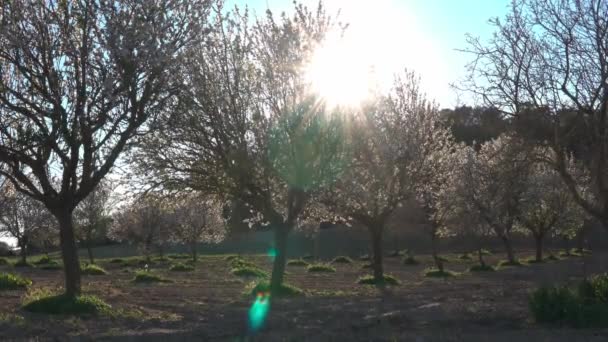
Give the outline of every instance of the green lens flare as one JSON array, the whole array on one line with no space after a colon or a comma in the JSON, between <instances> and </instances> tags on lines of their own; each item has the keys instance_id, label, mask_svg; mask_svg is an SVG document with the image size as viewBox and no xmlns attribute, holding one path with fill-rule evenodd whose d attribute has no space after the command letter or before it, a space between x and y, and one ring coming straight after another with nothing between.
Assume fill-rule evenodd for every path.
<instances>
[{"instance_id":1,"label":"green lens flare","mask_svg":"<svg viewBox=\"0 0 608 342\"><path fill-rule=\"evenodd\" d=\"M259 292L256 297L256 298L249 311L249 326L251 330L255 332L262 328L264 324L269 311L270 305L270 294L266 292Z\"/></svg>"},{"instance_id":2,"label":"green lens flare","mask_svg":"<svg viewBox=\"0 0 608 342\"><path fill-rule=\"evenodd\" d=\"M274 258L277 256L277 252L275 248L270 248L267 253L269 257Z\"/></svg>"}]
</instances>

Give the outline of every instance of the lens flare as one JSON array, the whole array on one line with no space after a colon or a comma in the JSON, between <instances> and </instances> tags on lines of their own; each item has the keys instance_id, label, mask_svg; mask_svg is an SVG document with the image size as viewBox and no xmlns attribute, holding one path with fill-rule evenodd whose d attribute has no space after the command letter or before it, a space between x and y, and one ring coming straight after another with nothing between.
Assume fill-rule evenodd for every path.
<instances>
[{"instance_id":1,"label":"lens flare","mask_svg":"<svg viewBox=\"0 0 608 342\"><path fill-rule=\"evenodd\" d=\"M262 328L266 320L270 307L270 292L257 292L256 298L251 307L249 311L249 328L251 332L256 332Z\"/></svg>"},{"instance_id":2,"label":"lens flare","mask_svg":"<svg viewBox=\"0 0 608 342\"><path fill-rule=\"evenodd\" d=\"M267 253L267 255L271 258L275 258L277 255L277 250L274 248L270 248Z\"/></svg>"}]
</instances>

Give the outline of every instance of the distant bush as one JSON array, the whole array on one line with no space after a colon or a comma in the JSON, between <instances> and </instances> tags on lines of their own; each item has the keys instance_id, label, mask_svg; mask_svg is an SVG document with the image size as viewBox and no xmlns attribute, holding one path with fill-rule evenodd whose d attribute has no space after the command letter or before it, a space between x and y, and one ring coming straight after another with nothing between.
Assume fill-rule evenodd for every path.
<instances>
[{"instance_id":1,"label":"distant bush","mask_svg":"<svg viewBox=\"0 0 608 342\"><path fill-rule=\"evenodd\" d=\"M489 265L474 265L469 268L470 273L471 272L491 272L496 270L493 266Z\"/></svg>"},{"instance_id":2,"label":"distant bush","mask_svg":"<svg viewBox=\"0 0 608 342\"><path fill-rule=\"evenodd\" d=\"M304 294L303 290L289 284L283 283L276 293L274 295L278 297L289 297L305 295ZM270 294L270 284L266 281L261 281L263 282L249 284L250 290L246 291L249 295L256 297L261 294Z\"/></svg>"},{"instance_id":3,"label":"distant bush","mask_svg":"<svg viewBox=\"0 0 608 342\"><path fill-rule=\"evenodd\" d=\"M390 275L384 275L384 281L379 283L377 282L376 281L373 275L367 275L359 278L357 281L358 284L367 285L399 285L399 281L394 277Z\"/></svg>"},{"instance_id":4,"label":"distant bush","mask_svg":"<svg viewBox=\"0 0 608 342\"><path fill-rule=\"evenodd\" d=\"M13 266L16 267L23 267L23 268L27 267L29 268L34 267L34 265L28 262L23 262L21 259L16 262L15 262Z\"/></svg>"},{"instance_id":5,"label":"distant bush","mask_svg":"<svg viewBox=\"0 0 608 342\"><path fill-rule=\"evenodd\" d=\"M420 263L412 256L408 256L402 259L404 260L402 261L404 265L417 265Z\"/></svg>"},{"instance_id":6,"label":"distant bush","mask_svg":"<svg viewBox=\"0 0 608 342\"><path fill-rule=\"evenodd\" d=\"M105 275L108 273L104 269L94 264L88 264L86 265L82 265L81 268L81 273L84 275Z\"/></svg>"},{"instance_id":7,"label":"distant bush","mask_svg":"<svg viewBox=\"0 0 608 342\"><path fill-rule=\"evenodd\" d=\"M43 255L45 256L40 257L38 260L33 262L33 264L37 265L41 265L48 264L54 262L49 256Z\"/></svg>"},{"instance_id":8,"label":"distant bush","mask_svg":"<svg viewBox=\"0 0 608 342\"><path fill-rule=\"evenodd\" d=\"M529 299L529 307L536 321L540 323L556 323L578 327L588 327L603 328L608 327L608 274L594 276L580 283L576 291L565 286L556 286L542 287L533 292Z\"/></svg>"},{"instance_id":9,"label":"distant bush","mask_svg":"<svg viewBox=\"0 0 608 342\"><path fill-rule=\"evenodd\" d=\"M68 297L62 294L57 295L47 290L40 290L29 293L26 297L24 301L23 309L30 312L49 314L72 315L88 315L107 314L111 312L111 306L106 303L98 297L90 295L81 295L74 298Z\"/></svg>"},{"instance_id":10,"label":"distant bush","mask_svg":"<svg viewBox=\"0 0 608 342\"><path fill-rule=\"evenodd\" d=\"M261 278L268 277L268 274L264 271L256 267L238 267L240 268L236 268L232 269L231 273L237 276L250 277L259 277Z\"/></svg>"},{"instance_id":11,"label":"distant bush","mask_svg":"<svg viewBox=\"0 0 608 342\"><path fill-rule=\"evenodd\" d=\"M431 269L426 269L423 274L427 277L451 277L459 275L457 272L455 272L448 270L443 270L443 271L433 268L429 268Z\"/></svg>"},{"instance_id":12,"label":"distant bush","mask_svg":"<svg viewBox=\"0 0 608 342\"><path fill-rule=\"evenodd\" d=\"M317 272L321 273L328 272L326 273L336 272L336 269L333 267L329 265L325 264L312 264L307 267L307 271L317 273Z\"/></svg>"},{"instance_id":13,"label":"distant bush","mask_svg":"<svg viewBox=\"0 0 608 342\"><path fill-rule=\"evenodd\" d=\"M309 265L309 263L304 260L300 259L292 259L294 260L289 260L287 263L288 266L297 266L304 267Z\"/></svg>"},{"instance_id":14,"label":"distant bush","mask_svg":"<svg viewBox=\"0 0 608 342\"><path fill-rule=\"evenodd\" d=\"M135 278L134 276L133 282L140 283L153 283L158 282L165 283L172 282L172 281L164 278L152 272L143 270L142 270L135 272Z\"/></svg>"},{"instance_id":15,"label":"distant bush","mask_svg":"<svg viewBox=\"0 0 608 342\"><path fill-rule=\"evenodd\" d=\"M336 256L332 261L332 263L336 263L349 264L353 262L351 258L344 256Z\"/></svg>"},{"instance_id":16,"label":"distant bush","mask_svg":"<svg viewBox=\"0 0 608 342\"><path fill-rule=\"evenodd\" d=\"M24 289L33 284L31 280L20 276L15 274L5 273L0 273L0 290L13 290Z\"/></svg>"},{"instance_id":17,"label":"distant bush","mask_svg":"<svg viewBox=\"0 0 608 342\"><path fill-rule=\"evenodd\" d=\"M170 271L179 272L187 272L194 271L195 268L193 266L184 264L182 263L178 263L176 264L175 264L170 267Z\"/></svg>"}]
</instances>

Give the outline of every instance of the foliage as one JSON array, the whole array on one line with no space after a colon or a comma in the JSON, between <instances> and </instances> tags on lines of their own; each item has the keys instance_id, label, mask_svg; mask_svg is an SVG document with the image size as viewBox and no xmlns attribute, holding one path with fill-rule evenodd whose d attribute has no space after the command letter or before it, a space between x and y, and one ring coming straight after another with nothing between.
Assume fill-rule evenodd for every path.
<instances>
[{"instance_id":1,"label":"foliage","mask_svg":"<svg viewBox=\"0 0 608 342\"><path fill-rule=\"evenodd\" d=\"M181 263L179 263L172 265L169 269L170 271L179 272L189 272L194 271L195 268L192 266Z\"/></svg>"},{"instance_id":2,"label":"foliage","mask_svg":"<svg viewBox=\"0 0 608 342\"><path fill-rule=\"evenodd\" d=\"M91 295L81 295L74 297L70 297L63 294L55 294L47 290L41 289L27 293L23 303L23 310L31 312L58 315L103 315L111 313L111 306L98 297Z\"/></svg>"},{"instance_id":3,"label":"foliage","mask_svg":"<svg viewBox=\"0 0 608 342\"><path fill-rule=\"evenodd\" d=\"M84 275L106 275L107 273L108 272L99 266L94 264L86 264L88 265L81 266L81 273Z\"/></svg>"},{"instance_id":4,"label":"foliage","mask_svg":"<svg viewBox=\"0 0 608 342\"><path fill-rule=\"evenodd\" d=\"M288 266L300 266L304 267L309 265L309 263L302 259L292 259L294 260L289 260L287 263Z\"/></svg>"},{"instance_id":5,"label":"foliage","mask_svg":"<svg viewBox=\"0 0 608 342\"><path fill-rule=\"evenodd\" d=\"M312 264L307 267L307 271L313 273L318 273L316 272L323 273L329 273L336 272L335 268L327 264Z\"/></svg>"},{"instance_id":6,"label":"foliage","mask_svg":"<svg viewBox=\"0 0 608 342\"><path fill-rule=\"evenodd\" d=\"M168 283L172 282L172 281L152 272L143 270L140 270L135 273L135 278L134 276L133 282L138 283L154 283L158 282L163 283Z\"/></svg>"},{"instance_id":7,"label":"foliage","mask_svg":"<svg viewBox=\"0 0 608 342\"><path fill-rule=\"evenodd\" d=\"M0 273L0 290L11 290L24 289L31 285L32 281L28 279L15 274L5 273Z\"/></svg>"},{"instance_id":8,"label":"foliage","mask_svg":"<svg viewBox=\"0 0 608 342\"><path fill-rule=\"evenodd\" d=\"M358 279L357 282L358 284L367 285L399 285L400 283L396 278L390 275L384 275L384 281L382 281L378 283L373 276L374 275L366 275L368 276L363 276Z\"/></svg>"},{"instance_id":9,"label":"foliage","mask_svg":"<svg viewBox=\"0 0 608 342\"><path fill-rule=\"evenodd\" d=\"M353 262L351 258L344 256L337 256L330 262L333 263L349 264Z\"/></svg>"}]
</instances>

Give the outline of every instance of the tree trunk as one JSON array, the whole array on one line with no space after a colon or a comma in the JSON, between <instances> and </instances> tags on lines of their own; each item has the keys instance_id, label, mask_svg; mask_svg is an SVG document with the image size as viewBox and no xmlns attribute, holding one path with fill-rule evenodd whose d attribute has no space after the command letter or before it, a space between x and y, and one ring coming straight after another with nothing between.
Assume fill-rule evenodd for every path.
<instances>
[{"instance_id":1,"label":"tree trunk","mask_svg":"<svg viewBox=\"0 0 608 342\"><path fill-rule=\"evenodd\" d=\"M288 227L284 224L280 224L275 227L274 236L275 254L272 273L271 280L271 293L276 294L280 289L283 283L284 274L286 262L287 243L287 239L290 227Z\"/></svg>"},{"instance_id":2,"label":"tree trunk","mask_svg":"<svg viewBox=\"0 0 608 342\"><path fill-rule=\"evenodd\" d=\"M191 246L192 260L196 263L198 258L197 249L197 242L193 242Z\"/></svg>"},{"instance_id":3,"label":"tree trunk","mask_svg":"<svg viewBox=\"0 0 608 342\"><path fill-rule=\"evenodd\" d=\"M438 253L438 249L437 242L438 244L437 234L433 233L431 236L432 242L432 255L436 266L439 271L442 272L444 271L444 266L442 261L439 257Z\"/></svg>"},{"instance_id":4,"label":"tree trunk","mask_svg":"<svg viewBox=\"0 0 608 342\"><path fill-rule=\"evenodd\" d=\"M91 244L90 242L87 242L87 251L89 259L90 264L95 264L93 253L92 249Z\"/></svg>"},{"instance_id":5,"label":"tree trunk","mask_svg":"<svg viewBox=\"0 0 608 342\"><path fill-rule=\"evenodd\" d=\"M537 262L541 262L543 258L543 236L541 235L535 235L534 238L535 238L535 242L536 254L535 259Z\"/></svg>"},{"instance_id":6,"label":"tree trunk","mask_svg":"<svg viewBox=\"0 0 608 342\"><path fill-rule=\"evenodd\" d=\"M383 261L383 247L382 242L383 225L378 224L380 225L370 228L371 235L372 239L372 264L374 280L376 284L380 284L384 282Z\"/></svg>"},{"instance_id":7,"label":"tree trunk","mask_svg":"<svg viewBox=\"0 0 608 342\"><path fill-rule=\"evenodd\" d=\"M25 265L27 262L27 243L25 242L25 238L21 238L23 239L19 239L18 244L20 247L20 249L21 263Z\"/></svg>"},{"instance_id":8,"label":"tree trunk","mask_svg":"<svg viewBox=\"0 0 608 342\"><path fill-rule=\"evenodd\" d=\"M513 264L516 262L515 257L512 246L511 241L508 236L504 235L501 238L505 246L506 251L507 255L508 262Z\"/></svg>"},{"instance_id":9,"label":"tree trunk","mask_svg":"<svg viewBox=\"0 0 608 342\"><path fill-rule=\"evenodd\" d=\"M484 260L483 257L483 252L481 247L479 247L478 250L478 258L480 266L485 268L486 265Z\"/></svg>"},{"instance_id":10,"label":"tree trunk","mask_svg":"<svg viewBox=\"0 0 608 342\"><path fill-rule=\"evenodd\" d=\"M62 255L62 259L64 264L65 284L65 296L72 297L78 296L81 292L81 279L80 266L72 218L72 212L67 210L62 211L64 212L54 213L58 221L60 230L60 243Z\"/></svg>"}]
</instances>

